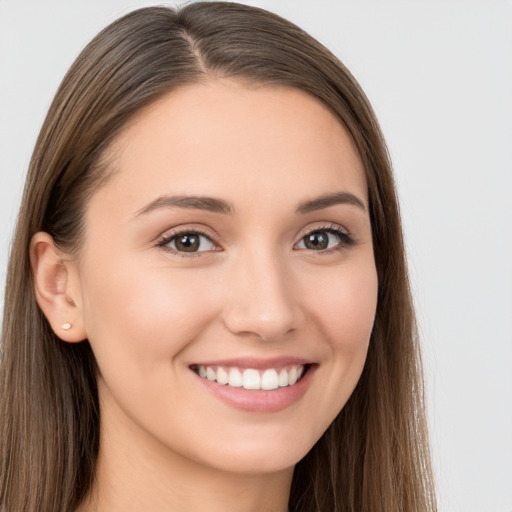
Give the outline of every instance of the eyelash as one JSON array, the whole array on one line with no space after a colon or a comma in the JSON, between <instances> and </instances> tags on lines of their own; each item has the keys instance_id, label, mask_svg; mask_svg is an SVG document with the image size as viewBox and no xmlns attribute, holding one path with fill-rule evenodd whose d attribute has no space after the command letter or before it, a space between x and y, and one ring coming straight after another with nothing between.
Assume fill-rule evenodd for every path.
<instances>
[{"instance_id":1,"label":"eyelash","mask_svg":"<svg viewBox=\"0 0 512 512\"><path fill-rule=\"evenodd\" d=\"M356 241L353 237L338 226L333 224L317 227L303 234L298 243L314 233L328 233L337 236L339 240L338 244L332 248L315 251L309 250L310 252L316 252L322 255L326 255L345 250L355 245ZM212 237L203 231L196 229L184 229L163 235L159 240L157 246L165 250L181 257L190 258L199 257L204 252L218 252L218 250L212 251L200 251L190 252L180 251L166 246L181 235L188 235L192 234L204 237L217 246ZM307 250L309 249L298 249L301 250Z\"/></svg>"},{"instance_id":2,"label":"eyelash","mask_svg":"<svg viewBox=\"0 0 512 512\"><path fill-rule=\"evenodd\" d=\"M192 234L207 238L212 244L217 245L213 240L212 236L198 229L193 228L191 229L186 229L178 230L173 232L167 233L160 238L158 242L157 246L162 248L164 250L178 256L186 258L192 258L201 256L203 252L210 252L212 251L199 251L191 252L179 251L167 246L171 242L181 236L186 235L190 235ZM212 252L218 252L218 250L216 250Z\"/></svg>"},{"instance_id":3,"label":"eyelash","mask_svg":"<svg viewBox=\"0 0 512 512\"><path fill-rule=\"evenodd\" d=\"M319 255L326 255L346 250L355 245L356 241L352 236L337 225L333 224L317 227L307 232L301 237L300 241L303 241L306 237L316 233L328 233L337 236L339 241L334 247L317 251L310 250L310 252L318 252ZM308 249L299 249L303 251Z\"/></svg>"}]
</instances>

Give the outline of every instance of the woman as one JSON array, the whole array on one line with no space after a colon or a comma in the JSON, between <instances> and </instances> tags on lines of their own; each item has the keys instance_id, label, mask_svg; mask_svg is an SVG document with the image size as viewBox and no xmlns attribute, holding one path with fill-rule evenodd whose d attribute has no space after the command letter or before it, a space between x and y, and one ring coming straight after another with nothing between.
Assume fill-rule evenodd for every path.
<instances>
[{"instance_id":1,"label":"woman","mask_svg":"<svg viewBox=\"0 0 512 512\"><path fill-rule=\"evenodd\" d=\"M41 131L30 166L9 267L3 333L1 417L1 503L5 511L218 510L318 511L435 510L421 391L420 368L398 211L385 145L368 101L351 75L331 53L297 27L266 11L232 3L194 3L178 11L158 6L133 12L104 29L84 50L63 80Z\"/></svg>"}]
</instances>

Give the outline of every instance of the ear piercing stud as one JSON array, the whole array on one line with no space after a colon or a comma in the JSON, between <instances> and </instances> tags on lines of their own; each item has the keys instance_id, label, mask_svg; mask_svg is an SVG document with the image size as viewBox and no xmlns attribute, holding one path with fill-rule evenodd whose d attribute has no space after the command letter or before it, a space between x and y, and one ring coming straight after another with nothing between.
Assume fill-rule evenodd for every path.
<instances>
[{"instance_id":1,"label":"ear piercing stud","mask_svg":"<svg viewBox=\"0 0 512 512\"><path fill-rule=\"evenodd\" d=\"M64 330L69 330L71 327L72 326L71 323L67 322L65 323L60 327Z\"/></svg>"}]
</instances>

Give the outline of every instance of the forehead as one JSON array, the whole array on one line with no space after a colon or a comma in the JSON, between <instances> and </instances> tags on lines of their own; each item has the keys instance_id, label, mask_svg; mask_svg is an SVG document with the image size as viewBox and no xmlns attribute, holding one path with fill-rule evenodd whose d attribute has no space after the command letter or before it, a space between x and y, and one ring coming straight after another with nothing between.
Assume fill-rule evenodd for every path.
<instances>
[{"instance_id":1,"label":"forehead","mask_svg":"<svg viewBox=\"0 0 512 512\"><path fill-rule=\"evenodd\" d=\"M245 201L256 198L284 200L283 191L288 195L313 196L333 190L350 188L366 201L366 184L363 166L352 141L338 118L320 101L299 90L286 87L254 87L231 79L184 86L169 93L139 113L114 144L112 152L115 156L114 163L117 172L112 181L96 194L98 201L108 200L115 187L116 195L140 205L163 193L243 197Z\"/></svg>"}]
</instances>

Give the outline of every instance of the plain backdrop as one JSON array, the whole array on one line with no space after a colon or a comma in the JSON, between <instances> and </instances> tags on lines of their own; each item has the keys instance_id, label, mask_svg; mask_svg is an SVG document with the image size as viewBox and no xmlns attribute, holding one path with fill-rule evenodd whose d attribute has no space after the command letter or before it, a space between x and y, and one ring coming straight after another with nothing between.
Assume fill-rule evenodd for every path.
<instances>
[{"instance_id":1,"label":"plain backdrop","mask_svg":"<svg viewBox=\"0 0 512 512\"><path fill-rule=\"evenodd\" d=\"M512 200L512 2L503 0L459 1L396 0L364 1L261 0L246 3L268 8L299 24L338 55L360 82L374 106L388 142L395 169L406 236L410 268L423 346L431 435L441 512L512 512ZM0 0L0 284L4 284L9 245L26 171L37 133L59 82L81 48L107 23L135 8L154 3L138 1Z\"/></svg>"}]
</instances>

